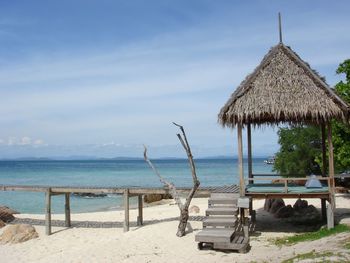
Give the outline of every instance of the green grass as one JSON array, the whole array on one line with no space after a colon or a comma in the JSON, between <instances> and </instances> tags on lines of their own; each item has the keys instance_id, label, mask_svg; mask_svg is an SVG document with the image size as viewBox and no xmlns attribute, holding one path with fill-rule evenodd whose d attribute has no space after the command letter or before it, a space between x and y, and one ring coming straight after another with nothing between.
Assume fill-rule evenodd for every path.
<instances>
[{"instance_id":1,"label":"green grass","mask_svg":"<svg viewBox=\"0 0 350 263\"><path fill-rule=\"evenodd\" d=\"M308 259L313 259L313 262L332 262L329 260L325 259L325 257L330 257L334 255L334 253L330 252L326 252L318 253L313 250L313 251L307 253L301 254L299 254L292 258L282 261L282 263L293 263L294 261L298 261ZM319 261L315 261L318 259L319 259Z\"/></svg>"},{"instance_id":2,"label":"green grass","mask_svg":"<svg viewBox=\"0 0 350 263\"><path fill-rule=\"evenodd\" d=\"M343 248L348 249L346 250L350 250L350 238L347 239L343 241L346 243L344 243Z\"/></svg>"},{"instance_id":3,"label":"green grass","mask_svg":"<svg viewBox=\"0 0 350 263\"><path fill-rule=\"evenodd\" d=\"M344 232L350 232L350 227L346 225L342 224L340 224L329 230L325 228L318 230L318 231L300 234L288 237L278 238L274 240L274 244L278 246L287 245L292 245L300 242L316 240L332 235Z\"/></svg>"}]
</instances>

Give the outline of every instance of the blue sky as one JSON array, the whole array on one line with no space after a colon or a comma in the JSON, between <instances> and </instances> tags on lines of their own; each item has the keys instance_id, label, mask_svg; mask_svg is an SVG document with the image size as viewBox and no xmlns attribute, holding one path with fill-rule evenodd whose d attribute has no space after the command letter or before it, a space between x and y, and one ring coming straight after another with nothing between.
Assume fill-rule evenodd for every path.
<instances>
[{"instance_id":1,"label":"blue sky","mask_svg":"<svg viewBox=\"0 0 350 263\"><path fill-rule=\"evenodd\" d=\"M43 157L82 155L103 157L126 156L142 157L142 144L149 145L151 157L172 156L185 156L176 137L177 129L171 124L173 120L185 126L195 156L237 155L235 131L221 128L217 123L217 114L231 94L248 73L252 72L270 48L278 42L277 12L282 11L284 44L289 45L333 86L344 77L334 74L338 64L349 57L350 1L172 1L168 0L132 1L90 1L86 0L64 1L0 1L0 158L6 158L30 156ZM278 149L276 129L266 127L253 132L253 153L260 156L271 155Z\"/></svg>"}]
</instances>

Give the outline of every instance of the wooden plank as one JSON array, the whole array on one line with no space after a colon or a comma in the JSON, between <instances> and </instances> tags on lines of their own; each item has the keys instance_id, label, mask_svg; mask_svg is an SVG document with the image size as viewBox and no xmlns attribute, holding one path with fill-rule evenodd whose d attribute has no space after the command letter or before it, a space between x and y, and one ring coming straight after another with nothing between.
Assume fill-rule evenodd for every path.
<instances>
[{"instance_id":1,"label":"wooden plank","mask_svg":"<svg viewBox=\"0 0 350 263\"><path fill-rule=\"evenodd\" d=\"M237 206L240 208L249 208L250 206L250 202L251 198L247 197L241 197L238 199Z\"/></svg>"},{"instance_id":2,"label":"wooden plank","mask_svg":"<svg viewBox=\"0 0 350 263\"><path fill-rule=\"evenodd\" d=\"M234 230L229 228L217 229L218 228L210 229L206 228L195 235L195 241L198 242L206 242L210 243L221 242L231 242L233 236L235 232Z\"/></svg>"},{"instance_id":3,"label":"wooden plank","mask_svg":"<svg viewBox=\"0 0 350 263\"><path fill-rule=\"evenodd\" d=\"M289 181L299 180L300 181L306 181L311 178L308 176L306 177L298 177L280 178L273 178L269 177L263 178L245 179L248 181L256 180L257 181L267 181L278 180L282 182ZM328 179L328 177L327 177L318 176L314 177L321 181L327 181Z\"/></svg>"},{"instance_id":4,"label":"wooden plank","mask_svg":"<svg viewBox=\"0 0 350 263\"><path fill-rule=\"evenodd\" d=\"M243 236L239 236L236 242L234 243L241 244L243 242L244 238Z\"/></svg>"},{"instance_id":5,"label":"wooden plank","mask_svg":"<svg viewBox=\"0 0 350 263\"><path fill-rule=\"evenodd\" d=\"M211 216L206 218L202 221L203 223L203 227L213 226L214 227L235 227L237 223L237 217L219 217Z\"/></svg>"},{"instance_id":6,"label":"wooden plank","mask_svg":"<svg viewBox=\"0 0 350 263\"><path fill-rule=\"evenodd\" d=\"M207 216L212 215L237 215L238 213L238 209L235 207L211 207L206 210L206 214Z\"/></svg>"},{"instance_id":7,"label":"wooden plank","mask_svg":"<svg viewBox=\"0 0 350 263\"><path fill-rule=\"evenodd\" d=\"M71 225L71 221L70 204L70 195L69 193L65 193L65 225L66 227L70 227Z\"/></svg>"},{"instance_id":8,"label":"wooden plank","mask_svg":"<svg viewBox=\"0 0 350 263\"><path fill-rule=\"evenodd\" d=\"M331 123L328 123L327 127L328 133L328 138L329 162L329 176L331 180L330 189L332 194L334 194L335 181L334 180L334 155L333 151L332 134L332 128Z\"/></svg>"},{"instance_id":9,"label":"wooden plank","mask_svg":"<svg viewBox=\"0 0 350 263\"><path fill-rule=\"evenodd\" d=\"M47 188L51 187L51 195L57 194L58 195L66 193L90 193L99 194L103 193L110 194L123 194L125 189L126 188L114 187L87 187L65 186L50 186L20 185L0 185L0 191L17 191L40 192L46 192ZM163 187L153 188L137 187L132 188L128 188L130 196L131 195L160 194L168 194L170 190ZM195 192L195 197L209 197L211 193L218 187L201 187ZM191 188L187 187L177 187L179 193L183 193L185 194L190 192Z\"/></svg>"},{"instance_id":10,"label":"wooden plank","mask_svg":"<svg viewBox=\"0 0 350 263\"><path fill-rule=\"evenodd\" d=\"M126 189L124 191L124 212L125 216L124 223L124 232L130 231L129 230L129 191L130 190Z\"/></svg>"},{"instance_id":11,"label":"wooden plank","mask_svg":"<svg viewBox=\"0 0 350 263\"><path fill-rule=\"evenodd\" d=\"M45 197L46 213L45 216L45 229L46 235L51 235L51 188L49 188L46 190Z\"/></svg>"},{"instance_id":12,"label":"wooden plank","mask_svg":"<svg viewBox=\"0 0 350 263\"><path fill-rule=\"evenodd\" d=\"M286 179L284 182L284 192L287 193L288 193L288 182Z\"/></svg>"},{"instance_id":13,"label":"wooden plank","mask_svg":"<svg viewBox=\"0 0 350 263\"><path fill-rule=\"evenodd\" d=\"M238 235L235 235L231 242L232 243L237 243L237 241L239 237Z\"/></svg>"},{"instance_id":14,"label":"wooden plank","mask_svg":"<svg viewBox=\"0 0 350 263\"><path fill-rule=\"evenodd\" d=\"M240 197L239 193L212 193L210 197L214 199L217 198L228 199L232 199L232 200L236 199Z\"/></svg>"},{"instance_id":15,"label":"wooden plank","mask_svg":"<svg viewBox=\"0 0 350 263\"><path fill-rule=\"evenodd\" d=\"M222 204L227 204L236 206L237 204L237 199L229 198L209 198L208 200L208 204L209 206L213 205Z\"/></svg>"},{"instance_id":16,"label":"wooden plank","mask_svg":"<svg viewBox=\"0 0 350 263\"><path fill-rule=\"evenodd\" d=\"M326 203L326 199L322 198L320 199L321 201L321 216L323 221L325 221L327 218L327 212Z\"/></svg>"},{"instance_id":17,"label":"wooden plank","mask_svg":"<svg viewBox=\"0 0 350 263\"><path fill-rule=\"evenodd\" d=\"M213 248L215 249L230 250L236 250L240 253L244 253L247 251L249 244L249 238L243 238L242 242L241 243L231 242L232 243L224 242L218 242L213 244Z\"/></svg>"},{"instance_id":18,"label":"wooden plank","mask_svg":"<svg viewBox=\"0 0 350 263\"><path fill-rule=\"evenodd\" d=\"M334 228L334 212L333 207L330 203L327 207L327 228L330 229Z\"/></svg>"},{"instance_id":19,"label":"wooden plank","mask_svg":"<svg viewBox=\"0 0 350 263\"><path fill-rule=\"evenodd\" d=\"M46 192L48 187L30 186L26 186L8 185L1 185L0 190L3 191L21 191L38 192Z\"/></svg>"},{"instance_id":20,"label":"wooden plank","mask_svg":"<svg viewBox=\"0 0 350 263\"><path fill-rule=\"evenodd\" d=\"M240 191L240 195L243 196L245 195L245 185L244 180L243 161L243 151L242 132L242 124L238 124L237 130L238 142L238 163L239 179Z\"/></svg>"},{"instance_id":21,"label":"wooden plank","mask_svg":"<svg viewBox=\"0 0 350 263\"><path fill-rule=\"evenodd\" d=\"M251 134L251 125L252 124L248 123L247 128L247 148L248 166L248 176L249 178L253 178L252 163L252 151Z\"/></svg>"},{"instance_id":22,"label":"wooden plank","mask_svg":"<svg viewBox=\"0 0 350 263\"><path fill-rule=\"evenodd\" d=\"M322 169L322 176L325 177L326 177L327 168L327 164L326 147L326 136L325 125L323 122L321 125L321 131L322 149L322 164L323 162Z\"/></svg>"},{"instance_id":23,"label":"wooden plank","mask_svg":"<svg viewBox=\"0 0 350 263\"><path fill-rule=\"evenodd\" d=\"M251 125L252 124L248 123L247 128L247 147L248 165L248 176L249 178L253 178L252 161L252 150L251 133ZM251 214L253 210L253 203L251 198L249 201L249 213ZM248 181L253 183L255 182L253 181Z\"/></svg>"},{"instance_id":24,"label":"wooden plank","mask_svg":"<svg viewBox=\"0 0 350 263\"><path fill-rule=\"evenodd\" d=\"M143 225L143 197L142 195L138 195L138 210L137 225L139 226Z\"/></svg>"},{"instance_id":25,"label":"wooden plank","mask_svg":"<svg viewBox=\"0 0 350 263\"><path fill-rule=\"evenodd\" d=\"M253 198L257 199L276 198L323 198L327 200L330 200L330 193L328 192L323 192L321 193L247 193L246 195Z\"/></svg>"}]
</instances>

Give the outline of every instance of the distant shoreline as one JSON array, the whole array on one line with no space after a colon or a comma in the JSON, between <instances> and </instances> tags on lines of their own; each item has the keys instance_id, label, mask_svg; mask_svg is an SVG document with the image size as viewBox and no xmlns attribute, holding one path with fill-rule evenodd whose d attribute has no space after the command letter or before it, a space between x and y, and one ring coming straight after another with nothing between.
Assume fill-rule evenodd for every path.
<instances>
[{"instance_id":1,"label":"distant shoreline","mask_svg":"<svg viewBox=\"0 0 350 263\"><path fill-rule=\"evenodd\" d=\"M114 157L110 158L88 157L84 158L82 157L76 157L78 158L70 157L59 157L55 158L55 157L51 158L41 157L35 158L37 157L24 157L22 158L1 158L0 161L55 161L141 161L145 160L143 158L131 157ZM194 159L199 161L202 160L237 160L236 156L231 157L229 156L210 156L208 157L202 157L196 158ZM187 158L173 157L163 157L161 158L152 158L152 160L159 160L170 161L175 160L173 161L180 160L187 160ZM253 157L253 159L266 159L267 155L265 156L261 156ZM246 156L243 160L247 160Z\"/></svg>"}]
</instances>

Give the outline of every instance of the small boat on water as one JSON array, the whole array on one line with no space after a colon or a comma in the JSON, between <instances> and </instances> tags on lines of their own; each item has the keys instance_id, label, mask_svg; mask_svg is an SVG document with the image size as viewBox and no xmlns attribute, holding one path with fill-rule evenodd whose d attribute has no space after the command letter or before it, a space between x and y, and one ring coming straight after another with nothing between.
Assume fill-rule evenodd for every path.
<instances>
[{"instance_id":1,"label":"small boat on water","mask_svg":"<svg viewBox=\"0 0 350 263\"><path fill-rule=\"evenodd\" d=\"M272 157L267 158L269 159L264 160L264 163L267 164L271 165L275 163L275 157L274 156Z\"/></svg>"}]
</instances>

